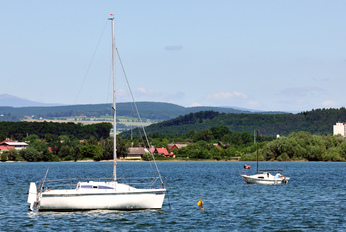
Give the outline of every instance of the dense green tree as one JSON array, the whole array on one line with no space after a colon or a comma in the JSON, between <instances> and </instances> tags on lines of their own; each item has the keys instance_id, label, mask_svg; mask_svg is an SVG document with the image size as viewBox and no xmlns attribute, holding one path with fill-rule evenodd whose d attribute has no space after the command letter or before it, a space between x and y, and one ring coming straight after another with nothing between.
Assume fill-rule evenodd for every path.
<instances>
[{"instance_id":1,"label":"dense green tree","mask_svg":"<svg viewBox=\"0 0 346 232\"><path fill-rule=\"evenodd\" d=\"M18 155L18 151L16 149L13 148L9 149L9 150L7 154L8 158L8 160L12 160L12 161L16 160L16 159Z\"/></svg>"},{"instance_id":2,"label":"dense green tree","mask_svg":"<svg viewBox=\"0 0 346 232\"><path fill-rule=\"evenodd\" d=\"M59 141L65 144L69 145L70 141L70 140L69 136L65 135L60 135L59 137L58 135L58 139L61 140Z\"/></svg>"},{"instance_id":3,"label":"dense green tree","mask_svg":"<svg viewBox=\"0 0 346 232\"><path fill-rule=\"evenodd\" d=\"M267 160L271 160L276 159L280 161L289 160L298 160L321 161L344 161L346 152L346 145L339 136L322 136L312 135L307 132L298 132L296 133L292 133L287 137L284 136L271 142L267 144L262 143L260 147L261 147L259 152L262 159Z\"/></svg>"},{"instance_id":4,"label":"dense green tree","mask_svg":"<svg viewBox=\"0 0 346 232\"><path fill-rule=\"evenodd\" d=\"M248 132L246 131L241 133L241 138L242 144L247 144L252 143L253 138L251 134Z\"/></svg>"},{"instance_id":5,"label":"dense green tree","mask_svg":"<svg viewBox=\"0 0 346 232\"><path fill-rule=\"evenodd\" d=\"M0 136L0 141L4 141L6 138L5 134L3 132Z\"/></svg>"},{"instance_id":6,"label":"dense green tree","mask_svg":"<svg viewBox=\"0 0 346 232\"><path fill-rule=\"evenodd\" d=\"M63 145L59 151L58 156L63 159L64 158L68 156L69 156L69 159L71 159L70 156L71 155L70 151L70 147L66 145Z\"/></svg>"},{"instance_id":7,"label":"dense green tree","mask_svg":"<svg viewBox=\"0 0 346 232\"><path fill-rule=\"evenodd\" d=\"M123 157L123 158L127 157L128 153L128 147L126 145L125 141L118 136L116 138L117 149L116 153L117 151L117 157Z\"/></svg>"},{"instance_id":8,"label":"dense green tree","mask_svg":"<svg viewBox=\"0 0 346 232\"><path fill-rule=\"evenodd\" d=\"M101 139L100 142L101 147L102 145L103 151L103 159L108 160L114 159L113 158L113 151L114 146L113 139L109 139L110 138L106 139Z\"/></svg>"},{"instance_id":9,"label":"dense green tree","mask_svg":"<svg viewBox=\"0 0 346 232\"><path fill-rule=\"evenodd\" d=\"M28 141L29 143L34 142L37 140L39 140L39 136L38 136L34 134L30 135L29 135L23 139L25 140L23 141Z\"/></svg>"},{"instance_id":10,"label":"dense green tree","mask_svg":"<svg viewBox=\"0 0 346 232\"><path fill-rule=\"evenodd\" d=\"M222 159L221 154L221 149L220 149L216 147L212 147L214 148L210 149L209 153L212 159L219 160L221 160Z\"/></svg>"},{"instance_id":11,"label":"dense green tree","mask_svg":"<svg viewBox=\"0 0 346 232\"><path fill-rule=\"evenodd\" d=\"M209 130L203 130L199 132L195 135L194 139L195 143L196 141L200 141L202 140L208 142L210 142L213 138L214 140L214 137L211 131Z\"/></svg>"},{"instance_id":12,"label":"dense green tree","mask_svg":"<svg viewBox=\"0 0 346 232\"><path fill-rule=\"evenodd\" d=\"M85 142L89 144L92 144L97 145L98 143L98 142L97 138L91 135L86 139L85 138Z\"/></svg>"},{"instance_id":13,"label":"dense green tree","mask_svg":"<svg viewBox=\"0 0 346 232\"><path fill-rule=\"evenodd\" d=\"M222 142L226 144L232 143L231 142L231 135L230 134L226 134L222 137L221 142Z\"/></svg>"},{"instance_id":14,"label":"dense green tree","mask_svg":"<svg viewBox=\"0 0 346 232\"><path fill-rule=\"evenodd\" d=\"M231 134L231 131L225 126L221 126L217 127L213 127L210 129L215 139L219 141L222 140L223 136L225 136L227 134Z\"/></svg>"},{"instance_id":15,"label":"dense green tree","mask_svg":"<svg viewBox=\"0 0 346 232\"><path fill-rule=\"evenodd\" d=\"M241 134L238 132L236 131L232 133L231 138L231 142L232 144L237 146L241 145L242 140L241 139Z\"/></svg>"},{"instance_id":16,"label":"dense green tree","mask_svg":"<svg viewBox=\"0 0 346 232\"><path fill-rule=\"evenodd\" d=\"M92 158L97 161L101 160L103 156L103 151L101 146L90 144L86 144L80 148L81 154L84 157L88 158Z\"/></svg>"},{"instance_id":17,"label":"dense green tree","mask_svg":"<svg viewBox=\"0 0 346 232\"><path fill-rule=\"evenodd\" d=\"M179 149L174 151L174 152L177 158L178 157L185 158L189 157L190 152L188 148L187 147L183 147Z\"/></svg>"},{"instance_id":18,"label":"dense green tree","mask_svg":"<svg viewBox=\"0 0 346 232\"><path fill-rule=\"evenodd\" d=\"M2 162L6 162L8 159L7 153L3 152L1 155L1 160Z\"/></svg>"},{"instance_id":19,"label":"dense green tree","mask_svg":"<svg viewBox=\"0 0 346 232\"><path fill-rule=\"evenodd\" d=\"M194 129L190 129L186 134L188 138L193 139L194 135L195 137L196 131L195 129Z\"/></svg>"},{"instance_id":20,"label":"dense green tree","mask_svg":"<svg viewBox=\"0 0 346 232\"><path fill-rule=\"evenodd\" d=\"M72 141L71 142L71 148L70 153L72 157L73 160L76 161L82 159L83 159L83 157L81 153L81 147L85 144L83 144L78 140L74 140Z\"/></svg>"},{"instance_id":21,"label":"dense green tree","mask_svg":"<svg viewBox=\"0 0 346 232\"><path fill-rule=\"evenodd\" d=\"M21 156L22 157L27 161L32 162L39 161L41 157L39 152L33 147L28 147L25 149L19 151L21 152L19 152Z\"/></svg>"}]
</instances>

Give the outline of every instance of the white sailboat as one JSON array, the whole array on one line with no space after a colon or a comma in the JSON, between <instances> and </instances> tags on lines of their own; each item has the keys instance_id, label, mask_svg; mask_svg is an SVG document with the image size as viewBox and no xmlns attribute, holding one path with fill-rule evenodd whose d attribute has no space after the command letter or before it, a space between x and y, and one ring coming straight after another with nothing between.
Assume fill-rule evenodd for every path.
<instances>
[{"instance_id":1,"label":"white sailboat","mask_svg":"<svg viewBox=\"0 0 346 232\"><path fill-rule=\"evenodd\" d=\"M281 172L283 171L280 167L280 170L259 170L258 167L259 167L258 162L258 146L259 130L257 130L257 173L253 175L243 174L240 175L245 181L248 184L259 184L270 185L283 184L287 184L290 179L290 178L285 175L283 176L274 176L268 172L271 171L277 171ZM264 171L261 173L259 173L259 171Z\"/></svg>"},{"instance_id":2,"label":"white sailboat","mask_svg":"<svg viewBox=\"0 0 346 232\"><path fill-rule=\"evenodd\" d=\"M37 186L35 182L31 182L29 188L27 201L30 205L30 210L47 211L62 211L85 210L131 210L154 209L161 209L164 199L166 191L162 178L158 170L158 177L138 178L130 178L126 179L126 183L132 183L130 184L119 183L125 178L116 178L116 136L114 133L114 153L113 178L109 180L102 178L95 180L87 180L70 179L66 181L70 182L78 182L72 185L68 184L71 187L66 190L66 184L62 183L67 180L46 180L48 169L45 176ZM112 25L112 62L113 84L113 108L114 122L113 131L116 131L116 113L115 90L115 49L114 26L114 17L109 19ZM149 184L149 188L145 189L136 187L143 184ZM161 184L158 189L153 187L158 180ZM65 188L61 189L62 185Z\"/></svg>"}]
</instances>

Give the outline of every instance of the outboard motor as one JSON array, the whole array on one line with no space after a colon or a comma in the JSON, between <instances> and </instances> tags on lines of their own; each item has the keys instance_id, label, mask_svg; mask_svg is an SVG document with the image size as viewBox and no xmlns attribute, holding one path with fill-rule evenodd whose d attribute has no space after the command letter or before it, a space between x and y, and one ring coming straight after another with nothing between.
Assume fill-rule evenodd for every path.
<instances>
[{"instance_id":1,"label":"outboard motor","mask_svg":"<svg viewBox=\"0 0 346 232\"><path fill-rule=\"evenodd\" d=\"M28 198L27 202L30 203L30 209L32 212L35 207L36 209L37 201L36 203L37 195L37 190L35 182L31 182L30 185L28 193Z\"/></svg>"}]
</instances>

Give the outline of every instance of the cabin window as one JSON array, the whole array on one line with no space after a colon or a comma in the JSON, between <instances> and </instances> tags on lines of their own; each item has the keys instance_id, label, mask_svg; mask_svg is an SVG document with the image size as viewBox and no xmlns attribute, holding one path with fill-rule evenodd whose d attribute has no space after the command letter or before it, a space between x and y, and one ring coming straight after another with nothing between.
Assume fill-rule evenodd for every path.
<instances>
[{"instance_id":1,"label":"cabin window","mask_svg":"<svg viewBox=\"0 0 346 232\"><path fill-rule=\"evenodd\" d=\"M101 186L101 185L97 187L100 189L114 189L111 187L105 186Z\"/></svg>"}]
</instances>

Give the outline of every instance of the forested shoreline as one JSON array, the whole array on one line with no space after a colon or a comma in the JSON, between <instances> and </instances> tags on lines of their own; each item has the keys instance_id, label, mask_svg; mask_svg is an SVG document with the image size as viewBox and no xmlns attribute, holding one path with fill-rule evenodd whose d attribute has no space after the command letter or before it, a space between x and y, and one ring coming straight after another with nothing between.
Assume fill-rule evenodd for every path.
<instances>
[{"instance_id":1,"label":"forested shoreline","mask_svg":"<svg viewBox=\"0 0 346 232\"><path fill-rule=\"evenodd\" d=\"M108 123L103 123L84 126L76 124L78 126L66 125L63 123L46 123L36 123L28 124L33 127L31 132L22 132L28 135L24 137L19 141L24 141L29 144L28 148L19 151L12 149L1 155L1 161L27 161L31 162L40 161L59 161L82 160L91 159L96 161L105 160L109 160L113 158L113 138L109 136L108 132L112 125ZM256 144L254 141L254 136L248 132L244 132L230 131L225 125L199 131L192 129L184 134L167 134L153 133L148 135L151 146L168 149L168 144L173 143L188 144L186 146L174 151L175 158L168 157L164 157L160 155L155 155L156 160L231 160L235 157L240 157L240 160L256 160ZM292 133L287 136L275 137L260 137L259 144L259 156L260 160L268 161L272 160L285 161L294 161L298 160L315 161L346 161L346 139L340 135L335 136L329 135L313 135L309 132L302 131ZM117 136L117 157L122 158L126 158L130 147L148 147L145 140L139 137L125 137ZM3 128L0 122L1 142L6 138L17 139L23 134L17 132L18 125L12 129L13 134L10 132L5 136L2 131ZM145 155L143 160L148 160L151 156ZM58 134L49 133L54 131ZM47 132L44 136L42 132ZM72 128L77 130L73 132ZM48 131L49 127L52 131Z\"/></svg>"},{"instance_id":2,"label":"forested shoreline","mask_svg":"<svg viewBox=\"0 0 346 232\"><path fill-rule=\"evenodd\" d=\"M45 121L41 122L27 122L23 121L19 122L13 122L5 121L0 123L0 138L1 142L5 138L11 138L15 140L23 141L26 136L35 134L41 138L44 138L46 134L50 134L58 136L65 135L74 138L83 139L89 136L93 136L97 138L97 139L109 137L109 134L112 127L112 123L101 123L86 125L79 123L75 123L71 122L63 123L49 122Z\"/></svg>"}]
</instances>

